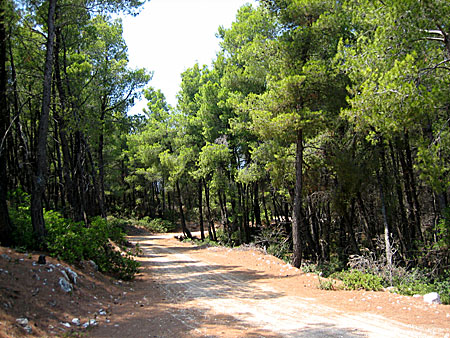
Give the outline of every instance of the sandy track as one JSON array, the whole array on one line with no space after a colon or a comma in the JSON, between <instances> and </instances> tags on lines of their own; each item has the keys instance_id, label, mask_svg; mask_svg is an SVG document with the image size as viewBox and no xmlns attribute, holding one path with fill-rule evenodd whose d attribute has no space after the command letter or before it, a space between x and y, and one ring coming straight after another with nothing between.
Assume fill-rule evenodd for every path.
<instances>
[{"instance_id":1,"label":"sandy track","mask_svg":"<svg viewBox=\"0 0 450 338\"><path fill-rule=\"evenodd\" d=\"M291 286L294 280L282 279L293 274L298 276L300 272L275 259L264 258L260 253L239 252L214 248L198 250L162 235L133 237L132 240L139 243L144 252L142 259L144 270L135 286L126 294L110 326L96 329L92 333L92 337L445 337L445 330L435 328L415 326L388 319L377 314L362 312L349 313L328 304L308 294L295 292ZM249 268L246 262L250 259L266 263L257 263L258 268Z\"/></svg>"}]
</instances>

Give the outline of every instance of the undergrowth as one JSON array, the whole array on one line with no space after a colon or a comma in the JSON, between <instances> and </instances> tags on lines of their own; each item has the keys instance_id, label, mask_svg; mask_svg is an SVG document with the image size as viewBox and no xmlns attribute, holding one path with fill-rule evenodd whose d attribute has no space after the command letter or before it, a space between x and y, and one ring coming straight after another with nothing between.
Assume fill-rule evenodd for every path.
<instances>
[{"instance_id":1,"label":"undergrowth","mask_svg":"<svg viewBox=\"0 0 450 338\"><path fill-rule=\"evenodd\" d=\"M361 255L356 255L351 257L348 264L349 270L342 269L331 274L327 273L332 269L326 265L306 264L302 266L302 271L319 274L319 288L326 290L346 289L347 290L356 290L379 291L388 286L392 286L391 291L404 295L412 296L417 294L422 295L432 292L439 293L442 304L450 304L450 272L448 271L441 275L435 276L431 273L423 269L407 269L394 263L389 270L384 257L377 258L374 253L366 251ZM321 279L322 276L329 276L329 279ZM334 280L340 280L342 284L337 284Z\"/></svg>"},{"instance_id":2,"label":"undergrowth","mask_svg":"<svg viewBox=\"0 0 450 338\"><path fill-rule=\"evenodd\" d=\"M50 255L72 264L76 264L84 260L93 260L98 266L100 271L106 272L124 280L132 279L137 272L140 264L132 258L137 252L126 248L127 242L121 228L99 217L93 218L87 226L82 222L76 222L65 218L58 212L50 210L44 212L44 217L47 233L45 245ZM11 196L16 205L10 209L11 219L15 226L13 237L18 250L32 250L39 247L34 239L30 211L30 199L29 195L20 190L16 190Z\"/></svg>"},{"instance_id":3,"label":"undergrowth","mask_svg":"<svg viewBox=\"0 0 450 338\"><path fill-rule=\"evenodd\" d=\"M123 222L127 222L128 225L144 228L148 231L154 233L165 233L173 231L177 229L177 225L169 220L158 218L151 218L147 216L140 219L135 219L133 218L125 220L120 220ZM120 219L115 219L118 220Z\"/></svg>"}]
</instances>

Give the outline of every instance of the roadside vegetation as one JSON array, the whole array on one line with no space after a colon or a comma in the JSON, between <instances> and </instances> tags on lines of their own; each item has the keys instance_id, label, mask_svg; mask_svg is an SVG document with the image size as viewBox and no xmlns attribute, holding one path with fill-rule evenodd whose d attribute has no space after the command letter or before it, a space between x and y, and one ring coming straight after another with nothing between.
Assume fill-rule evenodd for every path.
<instances>
[{"instance_id":1,"label":"roadside vegetation","mask_svg":"<svg viewBox=\"0 0 450 338\"><path fill-rule=\"evenodd\" d=\"M183 72L176 107L168 104L162 91L149 85L152 75L147 69L130 69L121 23L112 13L137 14L144 1L76 1L70 0L24 1L4 0L0 2L0 236L1 245L47 250L65 260L94 259L104 271L131 278L138 269L126 245L121 229L134 224L154 232L180 228L184 238L193 238L189 224L198 224L201 240L232 246L253 243L296 267L312 265L325 276L339 277L346 288L377 289L390 286L407 295L437 290L446 303L449 297L450 251L450 88L450 5L447 1L297 0L259 0L259 6L243 5L231 27L217 27L220 50L211 65L194 64ZM149 101L142 115L127 116L128 110L142 94Z\"/></svg>"}]
</instances>

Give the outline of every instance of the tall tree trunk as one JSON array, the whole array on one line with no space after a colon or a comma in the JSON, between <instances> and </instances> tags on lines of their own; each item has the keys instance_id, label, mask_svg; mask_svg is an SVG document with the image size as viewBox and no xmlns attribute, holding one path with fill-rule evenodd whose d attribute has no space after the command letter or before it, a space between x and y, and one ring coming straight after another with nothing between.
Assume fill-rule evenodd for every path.
<instances>
[{"instance_id":1,"label":"tall tree trunk","mask_svg":"<svg viewBox=\"0 0 450 338\"><path fill-rule=\"evenodd\" d=\"M104 169L104 156L103 152L104 144L104 129L105 121L106 103L103 99L100 117L100 131L98 148L99 182L99 190L100 188L99 197L99 203L101 207L101 213L103 218L106 218L106 212L104 204L105 198L105 189L104 178L105 174Z\"/></svg>"},{"instance_id":2,"label":"tall tree trunk","mask_svg":"<svg viewBox=\"0 0 450 338\"><path fill-rule=\"evenodd\" d=\"M208 232L209 236L213 241L217 241L217 238L211 212L210 203L210 198L209 189L207 183L205 179L203 179L203 183L205 188L205 197L207 214L208 224Z\"/></svg>"},{"instance_id":3,"label":"tall tree trunk","mask_svg":"<svg viewBox=\"0 0 450 338\"><path fill-rule=\"evenodd\" d=\"M395 180L395 185L397 196L400 215L401 224L396 227L398 236L404 257L406 257L411 248L410 231L410 226L407 219L406 209L404 204L403 195L403 190L401 184L399 172L399 168L398 161L395 155L394 147L391 141L389 141L390 152L391 154L391 159L393 167L393 172Z\"/></svg>"},{"instance_id":4,"label":"tall tree trunk","mask_svg":"<svg viewBox=\"0 0 450 338\"><path fill-rule=\"evenodd\" d=\"M413 167L413 163L410 145L409 142L409 136L407 132L405 135L405 149L406 155L407 169L410 180L411 187L410 187L414 204L416 232L416 237L419 241L423 241L423 236L421 228L421 209L417 191L417 187Z\"/></svg>"},{"instance_id":5,"label":"tall tree trunk","mask_svg":"<svg viewBox=\"0 0 450 338\"><path fill-rule=\"evenodd\" d=\"M199 220L201 236L201 240L204 241L205 239L204 229L203 216L203 210L202 197L203 199L202 193L203 189L201 180L199 180L198 183L198 194L199 212Z\"/></svg>"},{"instance_id":6,"label":"tall tree trunk","mask_svg":"<svg viewBox=\"0 0 450 338\"><path fill-rule=\"evenodd\" d=\"M259 202L259 186L258 182L254 182L254 184L253 189L254 187L253 194L253 207L255 219L256 226L259 227L262 225L261 216L261 210Z\"/></svg>"},{"instance_id":7,"label":"tall tree trunk","mask_svg":"<svg viewBox=\"0 0 450 338\"><path fill-rule=\"evenodd\" d=\"M178 197L179 206L181 223L183 233L186 237L191 238L192 238L192 236L188 228L187 229L184 213L183 208L183 204L180 186L179 183L179 181L177 179L176 186Z\"/></svg>"},{"instance_id":8,"label":"tall tree trunk","mask_svg":"<svg viewBox=\"0 0 450 338\"><path fill-rule=\"evenodd\" d=\"M0 0L0 242L2 245L9 246L13 244L12 234L13 228L8 212L7 201L7 187L8 183L6 166L7 154L6 140L7 138L7 132L9 125L9 112L7 106L6 92L7 84L6 59L6 35L5 20L6 0Z\"/></svg>"},{"instance_id":9,"label":"tall tree trunk","mask_svg":"<svg viewBox=\"0 0 450 338\"><path fill-rule=\"evenodd\" d=\"M52 68L53 64L53 43L55 35L55 14L56 0L49 0L48 21L47 19L48 32L46 48L46 56L44 70L43 93L41 113L39 121L39 128L37 146L36 168L35 171L33 191L31 198L31 217L34 235L38 243L42 246L46 233L45 224L43 215L42 202L47 180L47 140L49 121L51 94Z\"/></svg>"},{"instance_id":10,"label":"tall tree trunk","mask_svg":"<svg viewBox=\"0 0 450 338\"><path fill-rule=\"evenodd\" d=\"M231 234L232 230L230 226L229 225L228 215L226 205L226 197L225 192L222 197L222 192L218 189L218 194L219 204L221 212L222 224L223 229L227 234L228 240L231 245Z\"/></svg>"},{"instance_id":11,"label":"tall tree trunk","mask_svg":"<svg viewBox=\"0 0 450 338\"><path fill-rule=\"evenodd\" d=\"M85 203L86 204L85 194L84 169L83 165L84 159L84 155L82 147L82 137L81 133L78 129L75 133L74 138L73 152L74 162L73 166L74 168L73 182L74 190L74 219L77 223L82 221L87 224L87 219Z\"/></svg>"},{"instance_id":12,"label":"tall tree trunk","mask_svg":"<svg viewBox=\"0 0 450 338\"><path fill-rule=\"evenodd\" d=\"M390 237L390 231L389 220L387 212L383 183L382 177L379 168L376 173L379 192L380 201L383 220L384 236L385 246L385 251L387 264L389 271L389 275L391 286L392 284L392 262L393 256ZM385 155L383 146L381 143L380 156L381 167L383 170L383 175L386 175L387 171L385 160Z\"/></svg>"},{"instance_id":13,"label":"tall tree trunk","mask_svg":"<svg viewBox=\"0 0 450 338\"><path fill-rule=\"evenodd\" d=\"M292 221L293 255L292 264L295 267L300 268L302 260L302 225L303 221L302 216L302 197L303 179L302 175L303 159L303 133L302 129L297 130L296 153L296 159L295 163L296 173L296 178L294 196L294 204L293 206Z\"/></svg>"},{"instance_id":14,"label":"tall tree trunk","mask_svg":"<svg viewBox=\"0 0 450 338\"><path fill-rule=\"evenodd\" d=\"M164 218L164 216L166 212L166 208L165 195L165 182L163 177L161 185L162 207L162 211L161 218Z\"/></svg>"},{"instance_id":15,"label":"tall tree trunk","mask_svg":"<svg viewBox=\"0 0 450 338\"><path fill-rule=\"evenodd\" d=\"M265 193L263 189L262 196L262 201L264 213L265 220L266 222L266 226L270 226L271 223L268 215L267 204L266 205Z\"/></svg>"},{"instance_id":16,"label":"tall tree trunk","mask_svg":"<svg viewBox=\"0 0 450 338\"><path fill-rule=\"evenodd\" d=\"M248 209L246 206L247 197L246 189L246 185L244 185L239 183L237 184L238 190L238 196L239 194L238 200L239 204L238 206L240 217L239 216L240 222L238 223L242 224L242 228L244 237L245 244L250 242L250 233L249 224Z\"/></svg>"},{"instance_id":17,"label":"tall tree trunk","mask_svg":"<svg viewBox=\"0 0 450 338\"><path fill-rule=\"evenodd\" d=\"M59 114L58 109L54 113L54 117L58 127L60 144L61 144L62 156L62 171L64 190L64 195L66 196L69 206L68 214L71 219L80 219L76 215L77 205L73 181L71 175L72 160L66 131L65 120L63 116ZM59 57L61 34L60 29L56 29L55 58L55 75L61 109L61 113L64 115L67 111L67 99L61 76L61 70ZM59 13L56 10L56 15Z\"/></svg>"},{"instance_id":18,"label":"tall tree trunk","mask_svg":"<svg viewBox=\"0 0 450 338\"><path fill-rule=\"evenodd\" d=\"M11 78L13 94L13 113L17 140L16 145L20 144L20 152L21 158L16 158L16 161L23 161L19 164L19 168L22 167L18 180L23 188L27 189L32 186L32 177L31 158L30 150L28 144L26 140L26 134L22 125L19 118L20 114L19 105L19 95L17 87L17 77L12 48L12 44L9 42L9 57L11 73ZM12 34L10 28L10 35ZM27 190L31 192L31 189Z\"/></svg>"},{"instance_id":19,"label":"tall tree trunk","mask_svg":"<svg viewBox=\"0 0 450 338\"><path fill-rule=\"evenodd\" d=\"M248 184L244 184L243 187L243 217L243 227L245 239L245 243L249 243L250 241L250 230L249 226L250 220L249 196L249 188Z\"/></svg>"}]
</instances>

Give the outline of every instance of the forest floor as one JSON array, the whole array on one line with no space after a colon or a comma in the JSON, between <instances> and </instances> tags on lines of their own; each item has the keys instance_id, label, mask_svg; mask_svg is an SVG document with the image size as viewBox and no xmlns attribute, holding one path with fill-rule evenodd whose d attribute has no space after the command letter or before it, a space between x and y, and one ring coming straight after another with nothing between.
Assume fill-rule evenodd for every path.
<instances>
[{"instance_id":1,"label":"forest floor","mask_svg":"<svg viewBox=\"0 0 450 338\"><path fill-rule=\"evenodd\" d=\"M144 253L138 258L143 265L134 282L123 282L101 275L87 263L82 267L71 267L79 277L73 292L65 293L57 283L66 264L47 258L47 265L36 265L38 254L28 255L4 248L0 248L0 258L0 337L21 337L25 336L48 337L186 337L373 337L450 337L450 306L425 304L421 298L406 297L386 292L344 291L320 291L318 275L305 273L255 248L230 248L200 246L177 241L172 234L153 235L136 231L129 240L139 244ZM32 334L25 333L24 325L15 321L19 318L27 318ZM71 322L78 317L81 324L96 319L86 329Z\"/></svg>"}]
</instances>

